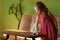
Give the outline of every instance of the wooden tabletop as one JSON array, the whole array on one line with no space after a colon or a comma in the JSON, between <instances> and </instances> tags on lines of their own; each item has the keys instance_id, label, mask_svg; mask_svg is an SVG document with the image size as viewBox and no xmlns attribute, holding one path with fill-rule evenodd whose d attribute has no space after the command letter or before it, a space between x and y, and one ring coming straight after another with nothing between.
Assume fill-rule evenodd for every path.
<instances>
[{"instance_id":1,"label":"wooden tabletop","mask_svg":"<svg viewBox=\"0 0 60 40\"><path fill-rule=\"evenodd\" d=\"M23 30L19 30L11 29L0 29L0 33L5 34L11 35L10 34L12 35L21 36L27 37L32 36L34 36L32 32Z\"/></svg>"}]
</instances>

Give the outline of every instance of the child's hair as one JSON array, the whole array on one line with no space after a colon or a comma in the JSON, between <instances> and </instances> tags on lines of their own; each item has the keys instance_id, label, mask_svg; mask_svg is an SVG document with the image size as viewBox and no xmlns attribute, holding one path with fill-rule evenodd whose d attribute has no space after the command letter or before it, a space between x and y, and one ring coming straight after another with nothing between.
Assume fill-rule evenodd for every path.
<instances>
[{"instance_id":1,"label":"child's hair","mask_svg":"<svg viewBox=\"0 0 60 40\"><path fill-rule=\"evenodd\" d=\"M37 6L38 10L42 11L46 11L44 10L47 9L45 5L40 1L39 1L37 2L36 3L36 8Z\"/></svg>"}]
</instances>

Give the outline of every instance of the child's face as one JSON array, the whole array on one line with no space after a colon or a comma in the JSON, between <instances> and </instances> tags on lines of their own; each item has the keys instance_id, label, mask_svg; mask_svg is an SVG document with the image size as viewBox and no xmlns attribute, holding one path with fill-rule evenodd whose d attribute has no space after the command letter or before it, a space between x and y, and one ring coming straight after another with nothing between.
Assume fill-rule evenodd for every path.
<instances>
[{"instance_id":1,"label":"child's face","mask_svg":"<svg viewBox=\"0 0 60 40\"><path fill-rule=\"evenodd\" d=\"M37 8L37 7L36 5L34 8L37 13L41 11Z\"/></svg>"}]
</instances>

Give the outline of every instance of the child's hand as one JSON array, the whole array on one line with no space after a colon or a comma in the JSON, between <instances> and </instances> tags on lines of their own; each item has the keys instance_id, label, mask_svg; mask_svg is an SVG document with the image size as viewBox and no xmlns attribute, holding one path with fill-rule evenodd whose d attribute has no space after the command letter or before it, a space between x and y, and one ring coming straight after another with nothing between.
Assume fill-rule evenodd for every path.
<instances>
[{"instance_id":1,"label":"child's hand","mask_svg":"<svg viewBox=\"0 0 60 40\"><path fill-rule=\"evenodd\" d=\"M36 32L36 33L33 34L36 35L38 35L36 36L40 35L40 32Z\"/></svg>"}]
</instances>

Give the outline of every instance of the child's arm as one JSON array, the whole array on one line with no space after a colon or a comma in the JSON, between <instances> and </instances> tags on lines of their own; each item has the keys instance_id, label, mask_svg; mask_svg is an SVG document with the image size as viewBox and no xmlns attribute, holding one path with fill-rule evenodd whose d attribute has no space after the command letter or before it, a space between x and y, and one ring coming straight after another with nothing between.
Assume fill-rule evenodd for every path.
<instances>
[{"instance_id":1,"label":"child's arm","mask_svg":"<svg viewBox=\"0 0 60 40\"><path fill-rule=\"evenodd\" d=\"M39 31L38 24L38 14L36 17L35 29L35 32L38 32Z\"/></svg>"}]
</instances>

